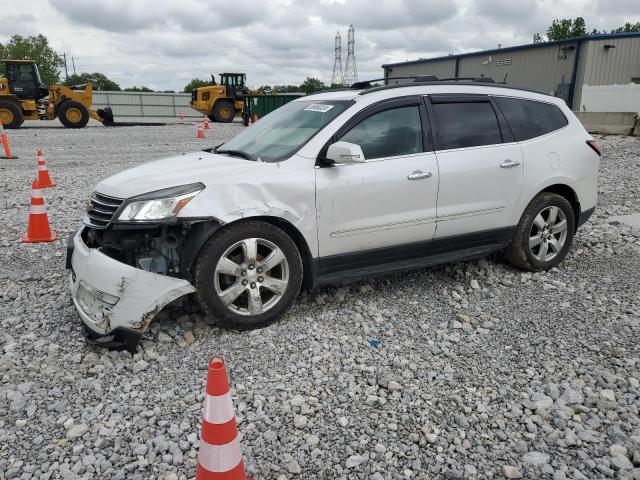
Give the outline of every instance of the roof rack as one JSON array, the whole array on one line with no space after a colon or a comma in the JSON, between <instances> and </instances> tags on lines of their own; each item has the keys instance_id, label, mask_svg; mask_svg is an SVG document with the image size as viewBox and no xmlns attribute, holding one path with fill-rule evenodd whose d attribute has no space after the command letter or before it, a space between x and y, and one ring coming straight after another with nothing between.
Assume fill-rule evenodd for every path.
<instances>
[{"instance_id":1,"label":"roof rack","mask_svg":"<svg viewBox=\"0 0 640 480\"><path fill-rule=\"evenodd\" d=\"M375 82L384 81L386 86L389 80L411 80L415 83L434 82L443 82L468 81L490 83L497 83L492 77L453 77L441 79L433 75L419 75L417 76L412 76L390 77L380 78L357 82L352 84L348 89L366 89L376 87L371 83ZM504 84L505 82L499 82Z\"/></svg>"},{"instance_id":2,"label":"roof rack","mask_svg":"<svg viewBox=\"0 0 640 480\"><path fill-rule=\"evenodd\" d=\"M452 85L461 84L470 85L480 83L489 84L493 87L510 88L545 95L549 95L548 93L533 89L508 85L505 77L503 81L497 82L492 77L461 77L441 78L431 75L415 76L387 77L357 82L346 88L328 89L311 93L313 94L331 92L360 90L359 95L363 95L383 90L421 85ZM412 80L408 82L389 84L389 80ZM373 83L385 81L385 85L373 85Z\"/></svg>"}]
</instances>

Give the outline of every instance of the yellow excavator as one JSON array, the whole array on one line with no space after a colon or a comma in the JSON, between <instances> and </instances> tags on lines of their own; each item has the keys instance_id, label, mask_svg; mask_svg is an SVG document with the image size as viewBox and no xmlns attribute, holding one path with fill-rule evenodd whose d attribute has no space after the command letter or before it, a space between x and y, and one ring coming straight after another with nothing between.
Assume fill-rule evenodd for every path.
<instances>
[{"instance_id":1,"label":"yellow excavator","mask_svg":"<svg viewBox=\"0 0 640 480\"><path fill-rule=\"evenodd\" d=\"M84 85L83 91L75 91L66 86L57 84L48 87L42 83L36 63L30 60L4 60L5 72L5 77L0 76L0 118L5 128L19 128L25 120L51 120L58 118L65 127L72 128L81 128L87 125L90 117L109 126L114 124L111 108L92 110L92 84Z\"/></svg>"},{"instance_id":2,"label":"yellow excavator","mask_svg":"<svg viewBox=\"0 0 640 480\"><path fill-rule=\"evenodd\" d=\"M245 86L246 78L246 74L242 73L222 73L220 76L220 84L207 86L193 89L190 104L191 107L205 115L213 122L230 123L237 114L242 114L244 106L244 96L249 92ZM214 75L211 75L214 84L216 84Z\"/></svg>"}]
</instances>

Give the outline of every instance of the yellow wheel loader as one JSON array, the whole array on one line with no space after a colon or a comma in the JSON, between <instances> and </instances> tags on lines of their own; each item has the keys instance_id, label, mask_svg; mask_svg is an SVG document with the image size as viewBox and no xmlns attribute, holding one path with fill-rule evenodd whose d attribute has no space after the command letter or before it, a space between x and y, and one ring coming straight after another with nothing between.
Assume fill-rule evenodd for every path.
<instances>
[{"instance_id":1,"label":"yellow wheel loader","mask_svg":"<svg viewBox=\"0 0 640 480\"><path fill-rule=\"evenodd\" d=\"M193 90L190 106L208 117L211 121L225 123L232 122L236 114L242 114L244 106L244 97L248 92L245 84L246 78L246 74L242 73L222 73L220 76L220 84L201 87ZM212 74L213 83L215 83L215 78Z\"/></svg>"},{"instance_id":2,"label":"yellow wheel loader","mask_svg":"<svg viewBox=\"0 0 640 480\"><path fill-rule=\"evenodd\" d=\"M19 128L25 120L51 120L58 118L65 127L72 128L82 128L88 123L89 117L108 125L113 125L113 115L110 108L95 110L91 109L92 101L92 85L88 83L80 93L66 86L57 84L47 87L41 81L37 65L31 60L4 60L6 77L0 76L0 119L6 128Z\"/></svg>"}]
</instances>

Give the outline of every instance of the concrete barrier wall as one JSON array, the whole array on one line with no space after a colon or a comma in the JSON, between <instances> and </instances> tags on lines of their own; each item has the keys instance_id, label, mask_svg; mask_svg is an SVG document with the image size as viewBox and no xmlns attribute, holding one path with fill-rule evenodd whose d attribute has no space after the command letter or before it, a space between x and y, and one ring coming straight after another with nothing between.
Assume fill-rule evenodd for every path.
<instances>
[{"instance_id":1,"label":"concrete barrier wall","mask_svg":"<svg viewBox=\"0 0 640 480\"><path fill-rule=\"evenodd\" d=\"M640 113L640 84L630 83L622 85L600 85L596 86L588 85L583 85L579 111L584 112L623 112Z\"/></svg>"},{"instance_id":2,"label":"concrete barrier wall","mask_svg":"<svg viewBox=\"0 0 640 480\"><path fill-rule=\"evenodd\" d=\"M130 92L109 91L93 91L93 108L96 109L108 107L112 108L115 119L140 118L176 118L182 113L185 118L197 117L202 119L202 114L193 109L188 105L192 94L182 93Z\"/></svg>"},{"instance_id":3,"label":"concrete barrier wall","mask_svg":"<svg viewBox=\"0 0 640 480\"><path fill-rule=\"evenodd\" d=\"M640 135L640 124L637 113L622 112L574 112L589 133L628 135Z\"/></svg>"}]
</instances>

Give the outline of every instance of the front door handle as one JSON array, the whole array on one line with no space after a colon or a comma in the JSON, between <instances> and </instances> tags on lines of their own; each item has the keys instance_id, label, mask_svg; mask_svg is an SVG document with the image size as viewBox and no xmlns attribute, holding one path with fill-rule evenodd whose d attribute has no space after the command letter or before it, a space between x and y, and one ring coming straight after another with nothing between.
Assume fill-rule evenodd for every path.
<instances>
[{"instance_id":1,"label":"front door handle","mask_svg":"<svg viewBox=\"0 0 640 480\"><path fill-rule=\"evenodd\" d=\"M408 180L417 180L431 177L433 173L429 172L424 172L417 170L407 176Z\"/></svg>"},{"instance_id":2,"label":"front door handle","mask_svg":"<svg viewBox=\"0 0 640 480\"><path fill-rule=\"evenodd\" d=\"M504 161L500 164L501 169L502 168L512 168L517 166L521 164L520 163L519 161L514 161L510 159L508 159Z\"/></svg>"}]
</instances>

